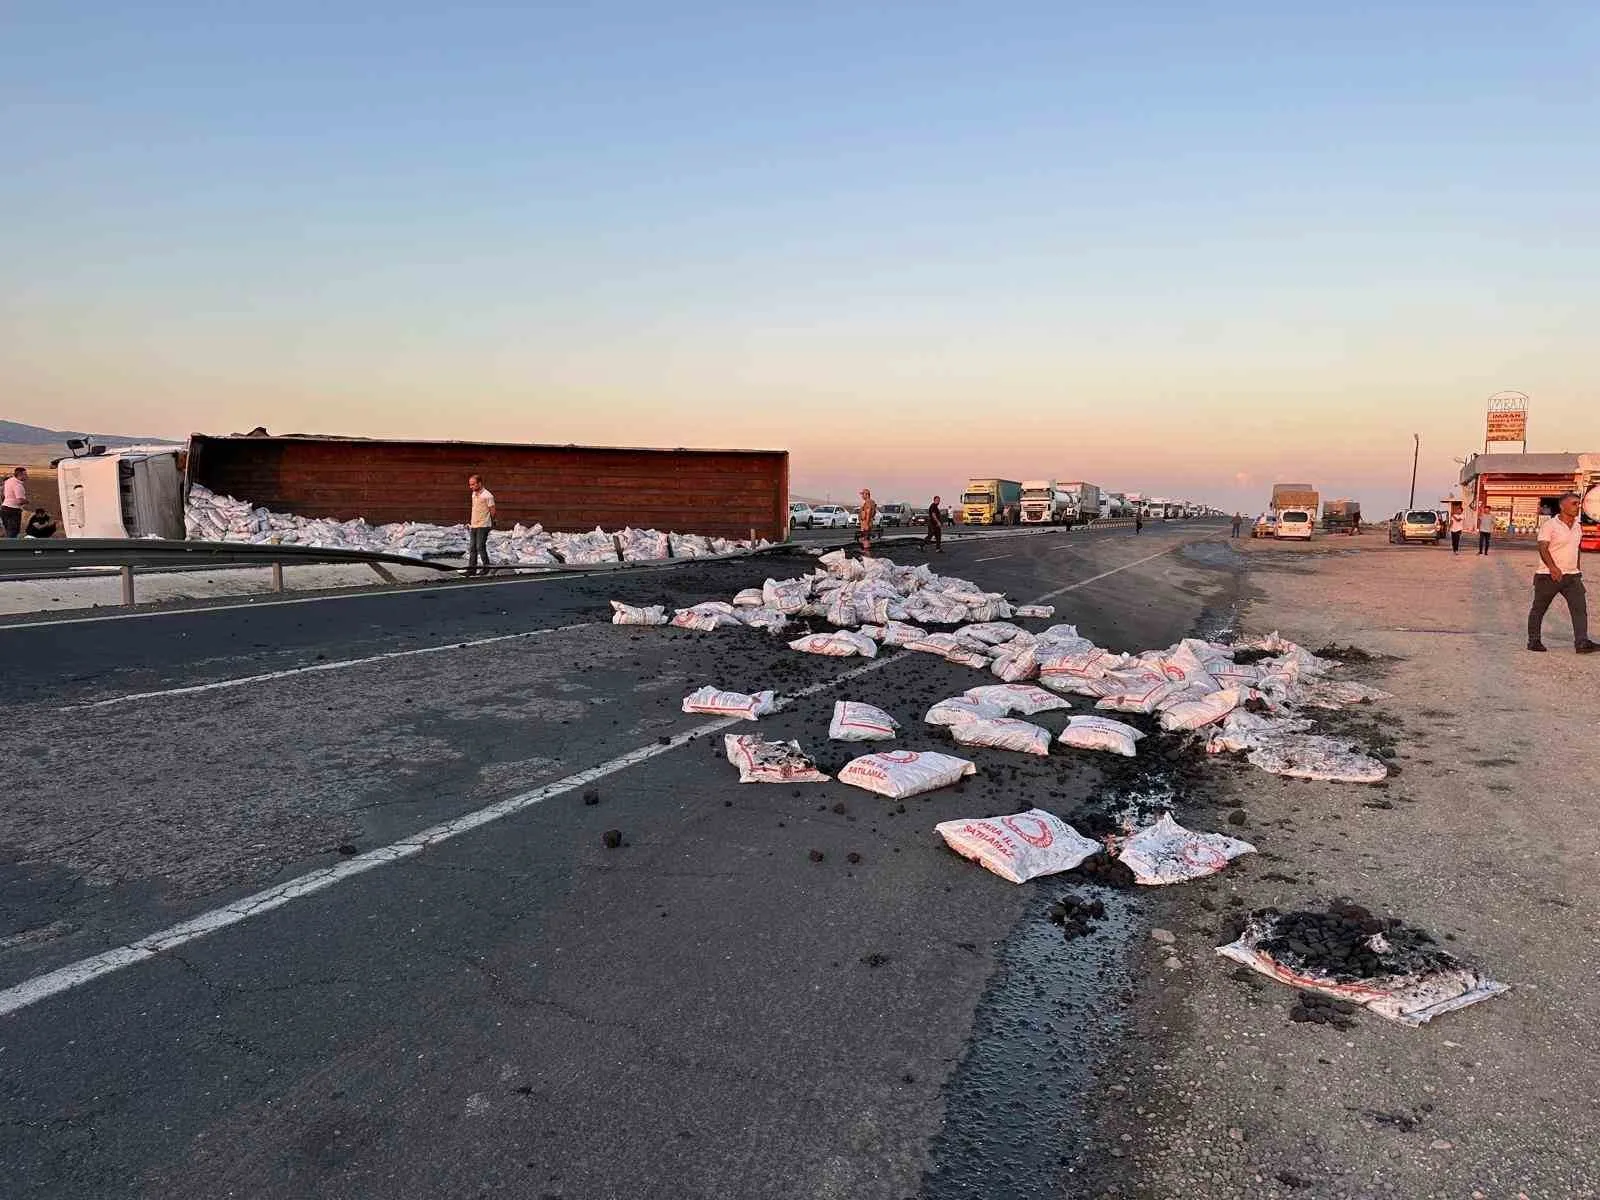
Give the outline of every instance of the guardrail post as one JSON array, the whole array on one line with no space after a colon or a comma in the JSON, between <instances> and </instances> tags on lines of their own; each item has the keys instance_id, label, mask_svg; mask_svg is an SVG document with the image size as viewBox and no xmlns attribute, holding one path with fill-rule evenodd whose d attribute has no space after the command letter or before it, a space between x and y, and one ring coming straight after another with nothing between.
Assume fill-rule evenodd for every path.
<instances>
[{"instance_id":1,"label":"guardrail post","mask_svg":"<svg viewBox=\"0 0 1600 1200\"><path fill-rule=\"evenodd\" d=\"M279 561L274 561L271 565L272 591L279 592L284 591L283 564Z\"/></svg>"},{"instance_id":2,"label":"guardrail post","mask_svg":"<svg viewBox=\"0 0 1600 1200\"><path fill-rule=\"evenodd\" d=\"M123 606L133 606L135 602L133 571L131 566L125 565L120 568L122 601Z\"/></svg>"}]
</instances>

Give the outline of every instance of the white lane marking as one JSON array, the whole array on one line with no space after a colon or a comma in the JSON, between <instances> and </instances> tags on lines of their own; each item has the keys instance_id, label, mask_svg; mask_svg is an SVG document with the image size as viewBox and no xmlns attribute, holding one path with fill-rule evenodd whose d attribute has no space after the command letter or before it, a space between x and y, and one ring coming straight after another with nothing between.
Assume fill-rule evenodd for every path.
<instances>
[{"instance_id":1,"label":"white lane marking","mask_svg":"<svg viewBox=\"0 0 1600 1200\"><path fill-rule=\"evenodd\" d=\"M1008 554L978 558L973 561L980 563L984 562L997 561L1003 559L1008 559L1013 556Z\"/></svg>"},{"instance_id":2,"label":"white lane marking","mask_svg":"<svg viewBox=\"0 0 1600 1200\"><path fill-rule=\"evenodd\" d=\"M741 718L729 717L699 725L664 742L646 745L559 780L480 808L392 843L237 900L127 944L81 960L0 991L0 1017L150 959L216 931L260 915L379 867L400 861L484 826L683 746L693 738L707 736L746 722ZM876 659L832 678L808 686L776 702L776 711L898 660L892 657Z\"/></svg>"},{"instance_id":3,"label":"white lane marking","mask_svg":"<svg viewBox=\"0 0 1600 1200\"><path fill-rule=\"evenodd\" d=\"M117 971L148 960L184 944L325 889L374 868L404 859L470 831L680 747L693 737L710 735L743 722L738 718L724 718L675 735L667 742L644 746L560 780L473 811L386 846L306 874L132 942L25 981L0 992L0 1016L4 1016ZM777 710L898 661L914 661L904 655L875 659L835 677L808 686L777 702ZM1164 555L1165 550L1040 596L1039 603Z\"/></svg>"},{"instance_id":4,"label":"white lane marking","mask_svg":"<svg viewBox=\"0 0 1600 1200\"><path fill-rule=\"evenodd\" d=\"M1054 590L1039 597L1032 603L1041 603L1123 571L1163 556L1171 551L1175 547L1169 547L1145 557Z\"/></svg>"},{"instance_id":5,"label":"white lane marking","mask_svg":"<svg viewBox=\"0 0 1600 1200\"><path fill-rule=\"evenodd\" d=\"M601 622L587 622L424 647L386 652L356 659L328 661L241 677L235 677L198 684L123 695L90 702L59 707L58 712L86 711L146 700L209 692L276 680L309 673L342 670L384 661L469 648L521 639L533 638L598 626Z\"/></svg>"}]
</instances>

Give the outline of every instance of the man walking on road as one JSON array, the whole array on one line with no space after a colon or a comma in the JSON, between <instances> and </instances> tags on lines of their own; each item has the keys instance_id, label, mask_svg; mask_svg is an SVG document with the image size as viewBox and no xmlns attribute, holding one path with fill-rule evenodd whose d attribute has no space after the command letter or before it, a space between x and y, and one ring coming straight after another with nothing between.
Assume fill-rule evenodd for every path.
<instances>
[{"instance_id":1,"label":"man walking on road","mask_svg":"<svg viewBox=\"0 0 1600 1200\"><path fill-rule=\"evenodd\" d=\"M1136 510L1134 519L1135 531L1136 535L1142 533L1143 525L1143 519L1142 512Z\"/></svg>"},{"instance_id":2,"label":"man walking on road","mask_svg":"<svg viewBox=\"0 0 1600 1200\"><path fill-rule=\"evenodd\" d=\"M28 500L26 483L28 474L25 467L17 466L4 482L0 495L0 527L5 538L14 539L21 537L23 512Z\"/></svg>"},{"instance_id":3,"label":"man walking on road","mask_svg":"<svg viewBox=\"0 0 1600 1200\"><path fill-rule=\"evenodd\" d=\"M1528 620L1528 650L1540 652L1547 650L1542 641L1542 624L1545 615L1557 594L1563 596L1567 604L1573 629L1576 652L1580 654L1594 653L1600 647L1587 637L1586 595L1581 574L1580 549L1582 530L1579 514L1580 496L1570 492L1561 497L1558 515L1545 519L1538 532L1538 550L1541 561L1534 578L1534 597Z\"/></svg>"},{"instance_id":4,"label":"man walking on road","mask_svg":"<svg viewBox=\"0 0 1600 1200\"><path fill-rule=\"evenodd\" d=\"M489 534L492 528L495 514L495 502L493 494L484 487L479 476L473 474L468 480L471 502L469 526L470 545L466 576L471 577L478 573L477 568L481 562L483 573L487 574L490 563L487 548Z\"/></svg>"},{"instance_id":5,"label":"man walking on road","mask_svg":"<svg viewBox=\"0 0 1600 1200\"><path fill-rule=\"evenodd\" d=\"M1232 537L1236 539L1240 536L1242 525L1242 515L1236 511L1232 519Z\"/></svg>"},{"instance_id":6,"label":"man walking on road","mask_svg":"<svg viewBox=\"0 0 1600 1200\"><path fill-rule=\"evenodd\" d=\"M1462 534L1464 530L1464 513L1462 507L1458 505L1452 505L1449 526L1452 554L1458 553Z\"/></svg>"},{"instance_id":7,"label":"man walking on road","mask_svg":"<svg viewBox=\"0 0 1600 1200\"><path fill-rule=\"evenodd\" d=\"M933 499L927 511L927 531L922 544L926 547L931 540L936 552L942 552L942 515L940 507L941 499L937 494Z\"/></svg>"},{"instance_id":8,"label":"man walking on road","mask_svg":"<svg viewBox=\"0 0 1600 1200\"><path fill-rule=\"evenodd\" d=\"M877 512L877 505L871 496L870 489L863 488L860 492L861 503L859 513L859 543L863 553L869 553L871 548L871 535Z\"/></svg>"},{"instance_id":9,"label":"man walking on road","mask_svg":"<svg viewBox=\"0 0 1600 1200\"><path fill-rule=\"evenodd\" d=\"M1487 556L1494 527L1494 518L1492 512L1485 503L1477 509L1478 549L1479 556Z\"/></svg>"}]
</instances>

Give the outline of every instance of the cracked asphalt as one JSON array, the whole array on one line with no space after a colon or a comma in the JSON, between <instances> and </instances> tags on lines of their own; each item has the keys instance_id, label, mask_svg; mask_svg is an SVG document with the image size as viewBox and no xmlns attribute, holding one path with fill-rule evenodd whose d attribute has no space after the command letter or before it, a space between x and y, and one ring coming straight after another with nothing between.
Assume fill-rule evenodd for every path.
<instances>
[{"instance_id":1,"label":"cracked asphalt","mask_svg":"<svg viewBox=\"0 0 1600 1200\"><path fill-rule=\"evenodd\" d=\"M931 832L937 820L1046 804L1066 813L1101 785L1101 767L1088 754L1031 761L980 749L978 778L902 806L842 785L738 786L716 735L694 740L599 779L596 805L572 790L0 1018L0 1195L11 1197L904 1197L918 1194L934 1166L952 1078L978 1048L969 1041L1002 947L1025 919L1030 895L953 858ZM0 824L0 990L705 724L678 707L701 684L790 692L835 680L861 663L799 655L759 632L613 628L606 600L685 604L809 568L803 555L548 581L442 587L1 632L11 744ZM1192 527L968 540L933 564L1026 601L1169 548L1173 550L1059 597L1057 616L1114 649L1167 645L1238 587L1234 569L1177 548L1217 532ZM902 720L905 747L941 746L919 717L930 702L982 681L971 671L902 651L882 668L805 698L751 729L801 740L832 773L854 754L825 735L835 698L880 703ZM536 630L548 633L211 690L85 707L121 697ZM988 1187L988 1197L1056 1194L1053 1175Z\"/></svg>"}]
</instances>

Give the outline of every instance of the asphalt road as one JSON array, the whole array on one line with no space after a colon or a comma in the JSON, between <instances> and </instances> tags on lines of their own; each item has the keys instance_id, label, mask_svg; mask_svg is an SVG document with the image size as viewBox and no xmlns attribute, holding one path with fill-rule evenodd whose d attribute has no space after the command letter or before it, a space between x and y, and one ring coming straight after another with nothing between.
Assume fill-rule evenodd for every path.
<instances>
[{"instance_id":1,"label":"asphalt road","mask_svg":"<svg viewBox=\"0 0 1600 1200\"><path fill-rule=\"evenodd\" d=\"M740 788L707 719L680 713L680 698L699 684L800 695L760 731L799 738L833 772L853 755L824 731L835 698L865 699L897 713L907 749L941 745L919 718L928 704L987 677L906 651L871 663L805 657L754 631L631 630L607 624L607 599L684 604L808 568L803 555L553 580L478 583L0 631L11 745L0 827L0 988L32 1000L40 978L280 885L363 864L317 891L236 909L216 930L23 1004L0 1021L0 1196L224 1196L899 1197L919 1194L966 1147L943 1126L964 1070L984 1051L997 972L1037 896L955 860L931 833L937 820L1044 805L1066 814L1111 799L1125 760L970 752L981 773L963 786L897 805L840 784ZM1226 612L1240 581L1223 554L1183 547L1215 526L956 541L933 565L1028 601L1054 594L1058 617L1114 649L1163 645ZM1049 1166L1036 1164L984 1186L987 1197L1065 1194ZM450 835L402 852L407 837L442 825ZM1026 1086L1051 1083L1048 1062ZM496 803L505 816L473 826Z\"/></svg>"}]
</instances>

